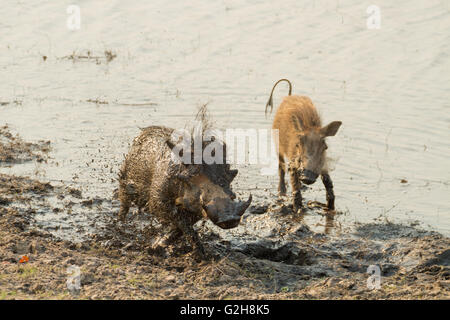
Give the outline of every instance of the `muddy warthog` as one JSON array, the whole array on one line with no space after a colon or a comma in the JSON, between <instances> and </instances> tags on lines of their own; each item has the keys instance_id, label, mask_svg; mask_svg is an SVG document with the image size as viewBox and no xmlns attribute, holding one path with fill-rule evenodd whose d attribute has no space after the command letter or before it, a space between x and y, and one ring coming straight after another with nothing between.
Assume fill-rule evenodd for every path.
<instances>
[{"instance_id":1,"label":"muddy warthog","mask_svg":"<svg viewBox=\"0 0 450 320\"><path fill-rule=\"evenodd\" d=\"M319 115L310 98L305 96L291 95L292 90L292 86L289 80L285 79L281 79L275 83L271 92L269 100L266 106L266 116L269 105L271 113L273 108L273 92L278 83L285 81L289 84L289 95L284 98L275 115L272 128L279 130L279 195L286 195L285 174L286 165L284 160L288 158L288 165L293 193L293 202L294 212L297 212L302 206L301 183L310 184L314 183L320 174L326 190L327 196L327 206L329 210L334 210L334 200L333 183L328 173L328 169L326 163L326 152L327 146L325 140L326 137L335 135L343 122L338 121L334 121L323 127Z\"/></svg>"},{"instance_id":2,"label":"muddy warthog","mask_svg":"<svg viewBox=\"0 0 450 320\"><path fill-rule=\"evenodd\" d=\"M201 257L205 256L204 250L193 227L196 222L203 218L208 218L215 224L224 229L233 228L239 224L242 216L252 201L251 194L247 202L235 201L235 194L231 189L230 184L239 171L230 169L230 165L225 162L209 164L186 164L178 162L171 155L175 142L170 140L173 129L159 126L152 126L142 130L141 134L135 138L130 150L121 168L119 180L119 197L121 204L119 215L121 221L125 219L131 205L134 204L157 217L159 222L169 227L169 233L175 236L183 234L187 237Z\"/></svg>"}]
</instances>

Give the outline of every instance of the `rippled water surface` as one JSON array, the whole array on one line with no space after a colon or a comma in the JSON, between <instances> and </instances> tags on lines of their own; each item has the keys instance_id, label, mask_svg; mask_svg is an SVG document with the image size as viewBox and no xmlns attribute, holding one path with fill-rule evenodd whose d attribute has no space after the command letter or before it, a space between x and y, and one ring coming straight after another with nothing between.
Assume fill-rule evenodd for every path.
<instances>
[{"instance_id":1,"label":"rippled water surface","mask_svg":"<svg viewBox=\"0 0 450 320\"><path fill-rule=\"evenodd\" d=\"M139 127L159 124L181 129L191 119L198 105L209 102L209 108L218 128L270 128L272 118L264 119L264 107L273 84L279 78L288 78L294 83L293 93L311 96L325 122L341 120L343 125L337 135L328 141L337 207L344 214L336 218L342 226L351 221L368 221L381 215L392 221L409 222L418 220L425 227L450 235L449 171L450 75L450 1L376 1L381 10L381 29L371 30L366 27L367 8L373 2L359 1L156 1L99 1L78 1L81 11L81 29L73 32L66 27L68 1L11 1L3 5L0 14L0 76L0 125L7 123L27 141L50 140L53 146L48 164L28 163L0 168L0 172L34 176L40 179L77 186L86 196L111 199L120 163ZM241 166L234 188L243 196L251 191L257 201L274 202L277 190L278 176L261 176L257 165ZM319 182L303 193L306 200L325 201L325 191ZM278 87L274 97L275 106L287 92L284 84ZM70 55L87 55L88 51L98 59L71 59ZM104 51L118 55L108 62ZM320 218L311 218L312 223L325 223Z\"/></svg>"}]
</instances>

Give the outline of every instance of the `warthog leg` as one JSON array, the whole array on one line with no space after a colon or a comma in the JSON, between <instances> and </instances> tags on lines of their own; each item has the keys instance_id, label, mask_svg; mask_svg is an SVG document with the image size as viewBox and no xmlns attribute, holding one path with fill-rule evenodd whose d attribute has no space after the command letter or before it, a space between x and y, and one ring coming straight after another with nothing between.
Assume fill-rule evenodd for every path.
<instances>
[{"instance_id":1,"label":"warthog leg","mask_svg":"<svg viewBox=\"0 0 450 320\"><path fill-rule=\"evenodd\" d=\"M131 204L131 202L128 195L124 192L123 188L119 188L119 198L121 202L120 204L120 208L118 216L119 220L124 221L125 221L127 215L129 211Z\"/></svg>"},{"instance_id":2,"label":"warthog leg","mask_svg":"<svg viewBox=\"0 0 450 320\"><path fill-rule=\"evenodd\" d=\"M192 245L194 249L201 259L206 259L206 254L203 246L200 240L196 231L194 230L192 225L188 219L178 218L176 221L177 226L183 233Z\"/></svg>"},{"instance_id":3,"label":"warthog leg","mask_svg":"<svg viewBox=\"0 0 450 320\"><path fill-rule=\"evenodd\" d=\"M121 205L119 212L119 213L118 217L120 221L125 221L129 210L129 206L127 206Z\"/></svg>"},{"instance_id":4,"label":"warthog leg","mask_svg":"<svg viewBox=\"0 0 450 320\"><path fill-rule=\"evenodd\" d=\"M120 204L119 219L124 222L128 213L133 199L137 193L135 184L133 183L126 183L122 181L120 181L119 186L119 198L121 205ZM121 170L120 175L121 179L125 176L122 169Z\"/></svg>"},{"instance_id":5,"label":"warthog leg","mask_svg":"<svg viewBox=\"0 0 450 320\"><path fill-rule=\"evenodd\" d=\"M286 194L285 174L285 170L286 166L284 159L284 157L280 156L279 157L279 166L278 170L279 176L279 186L278 191L280 196L285 196Z\"/></svg>"},{"instance_id":6,"label":"warthog leg","mask_svg":"<svg viewBox=\"0 0 450 320\"><path fill-rule=\"evenodd\" d=\"M324 173L326 174L322 174L321 177L323 183L326 189L327 206L329 210L333 210L335 209L334 204L335 198L333 188L333 184L331 179L328 173Z\"/></svg>"},{"instance_id":7,"label":"warthog leg","mask_svg":"<svg viewBox=\"0 0 450 320\"><path fill-rule=\"evenodd\" d=\"M297 213L299 209L301 209L302 205L301 184L300 178L296 169L297 168L290 168L289 173L290 171L290 179L292 188L293 202L293 209L294 213Z\"/></svg>"}]
</instances>

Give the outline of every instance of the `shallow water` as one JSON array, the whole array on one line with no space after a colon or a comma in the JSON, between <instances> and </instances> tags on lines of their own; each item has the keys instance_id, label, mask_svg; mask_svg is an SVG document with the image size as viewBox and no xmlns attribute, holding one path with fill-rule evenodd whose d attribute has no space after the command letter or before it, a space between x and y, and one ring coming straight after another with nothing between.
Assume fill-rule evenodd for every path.
<instances>
[{"instance_id":1,"label":"shallow water","mask_svg":"<svg viewBox=\"0 0 450 320\"><path fill-rule=\"evenodd\" d=\"M209 109L219 128L270 128L272 118L264 119L264 107L274 81L284 77L293 81L293 93L310 96L322 114L324 123L335 120L344 121L339 133L328 141L336 199L337 210L346 213L336 218L342 226L354 221L366 222L381 216L400 222L420 221L423 227L450 235L448 136L450 97L450 1L377 1L381 11L381 29L367 30L366 23L368 2L352 1L286 1L282 4L262 1L176 1L131 2L106 1L81 2L81 29L73 32L66 27L68 2L39 1L13 2L4 6L0 14L0 69L3 80L0 89L0 103L0 125L7 123L27 141L51 140L53 146L48 164L27 163L0 168L1 172L32 176L82 189L84 197L110 199L117 182L118 169L129 144L141 127L158 124L181 128L192 119L198 105L209 102ZM250 191L259 202L273 202L277 191L277 176L260 176L260 165L241 166L234 188L244 197ZM325 191L319 182L303 193L305 200L325 201ZM88 51L101 59L75 61L65 58L73 53L84 55ZM287 91L286 85L279 85L273 101L277 106ZM312 224L325 224L324 218L313 214L306 219ZM104 50L110 50L118 56L108 63L104 57ZM43 220L58 224L60 215L44 216ZM117 210L115 203L108 210Z\"/></svg>"}]
</instances>

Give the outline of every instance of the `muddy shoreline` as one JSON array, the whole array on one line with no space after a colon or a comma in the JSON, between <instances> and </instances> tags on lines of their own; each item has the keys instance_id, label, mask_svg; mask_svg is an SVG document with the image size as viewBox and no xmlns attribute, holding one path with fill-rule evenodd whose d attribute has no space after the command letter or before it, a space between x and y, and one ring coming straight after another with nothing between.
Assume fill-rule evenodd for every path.
<instances>
[{"instance_id":1,"label":"muddy shoreline","mask_svg":"<svg viewBox=\"0 0 450 320\"><path fill-rule=\"evenodd\" d=\"M256 204L244 215L241 227L231 230L221 230L209 222L200 222L196 227L210 257L209 261L198 261L192 257L191 250L185 243L175 243L168 248L155 245L164 231L149 215L135 213L126 223L116 223L118 204L113 195L109 200L82 194L80 190L26 177L0 174L0 299L450 299L450 239L436 232L422 230L413 225L394 224L387 221L375 221L371 223L355 223L332 233L326 233L327 227L333 227L334 216L326 216L319 204L309 203L308 215L325 215L324 232L313 231L299 216L293 215L291 208L275 200ZM80 235L77 239L63 239L64 228L41 219L43 212L50 212L62 222L61 215L79 215L88 221L86 229L76 223L76 219L67 219L67 228L75 228ZM67 288L68 270L70 266L79 266L81 273L81 288L77 292ZM379 290L368 288L368 268L372 265L379 267L381 277ZM21 147L21 143L33 146L16 137L14 142L22 152L14 157L28 161L39 161L40 157L28 156L32 150Z\"/></svg>"}]
</instances>

